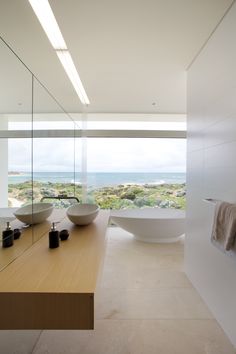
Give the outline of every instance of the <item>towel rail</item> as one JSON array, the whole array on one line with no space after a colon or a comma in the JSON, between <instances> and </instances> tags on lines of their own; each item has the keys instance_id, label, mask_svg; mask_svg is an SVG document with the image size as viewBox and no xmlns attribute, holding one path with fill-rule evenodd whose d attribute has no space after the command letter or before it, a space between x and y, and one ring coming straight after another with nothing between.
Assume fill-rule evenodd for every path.
<instances>
[{"instance_id":1,"label":"towel rail","mask_svg":"<svg viewBox=\"0 0 236 354\"><path fill-rule=\"evenodd\" d=\"M219 200L210 198L206 198L204 199L203 200L203 201L208 203L217 204L218 201L219 203Z\"/></svg>"}]
</instances>

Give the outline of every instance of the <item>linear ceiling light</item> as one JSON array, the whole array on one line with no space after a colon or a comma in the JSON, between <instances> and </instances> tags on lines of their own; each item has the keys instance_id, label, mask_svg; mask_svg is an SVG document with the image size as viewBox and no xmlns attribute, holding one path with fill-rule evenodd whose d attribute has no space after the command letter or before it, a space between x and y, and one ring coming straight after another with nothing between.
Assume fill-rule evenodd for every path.
<instances>
[{"instance_id":1,"label":"linear ceiling light","mask_svg":"<svg viewBox=\"0 0 236 354\"><path fill-rule=\"evenodd\" d=\"M80 78L73 61L71 56L68 50L65 42L52 10L48 1L49 0L29 0L29 4L30 3L37 17L54 49L55 49L60 60L72 84L82 103L86 105L90 104L89 100L86 93Z\"/></svg>"},{"instance_id":2,"label":"linear ceiling light","mask_svg":"<svg viewBox=\"0 0 236 354\"><path fill-rule=\"evenodd\" d=\"M33 9L49 40L54 48L55 49L67 49L66 44L63 37L59 27L57 23L56 19L48 2L48 0L29 0L30 3Z\"/></svg>"},{"instance_id":3,"label":"linear ceiling light","mask_svg":"<svg viewBox=\"0 0 236 354\"><path fill-rule=\"evenodd\" d=\"M80 78L73 61L71 56L68 50L57 50L56 52L63 66L77 93L82 103L86 105L90 104L89 100L83 86Z\"/></svg>"}]
</instances>

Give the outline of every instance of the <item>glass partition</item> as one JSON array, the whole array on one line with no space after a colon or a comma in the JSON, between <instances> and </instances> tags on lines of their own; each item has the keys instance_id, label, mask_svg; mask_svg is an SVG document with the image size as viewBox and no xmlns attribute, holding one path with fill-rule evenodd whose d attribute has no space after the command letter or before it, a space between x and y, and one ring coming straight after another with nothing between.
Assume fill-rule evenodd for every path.
<instances>
[{"instance_id":1,"label":"glass partition","mask_svg":"<svg viewBox=\"0 0 236 354\"><path fill-rule=\"evenodd\" d=\"M66 113L61 105L30 71L7 44L1 39L0 44L0 154L1 167L0 172L0 270L13 260L49 231L52 222L57 222L65 217L65 208L82 199L81 172L81 138L76 135L76 130L80 129L79 125ZM42 221L40 217L42 208L47 210L47 215ZM25 206L28 210L21 210ZM7 223L9 222L8 228L6 231Z\"/></svg>"},{"instance_id":2,"label":"glass partition","mask_svg":"<svg viewBox=\"0 0 236 354\"><path fill-rule=\"evenodd\" d=\"M87 202L96 203L102 208L107 209L141 208L150 207L185 209L186 179L185 173L186 165L186 139L128 138L87 138Z\"/></svg>"},{"instance_id":3,"label":"glass partition","mask_svg":"<svg viewBox=\"0 0 236 354\"><path fill-rule=\"evenodd\" d=\"M42 85L36 78L34 78L33 115L33 205L34 215L39 203L50 203L53 207L53 211L46 223L58 222L65 217L65 208L76 202L80 198L78 188L76 188L75 157L76 140L75 137L75 123L59 104ZM40 227L35 226L33 232L33 237L34 241L41 237Z\"/></svg>"},{"instance_id":4,"label":"glass partition","mask_svg":"<svg viewBox=\"0 0 236 354\"><path fill-rule=\"evenodd\" d=\"M0 173L0 238L1 242L0 253L0 269L4 269L3 268L32 244L32 228L25 228L25 224L15 218L14 212L20 207L29 204L29 212L32 212L32 74L11 50L1 38L0 43L0 160L1 164ZM6 226L9 221L9 227Z\"/></svg>"}]
</instances>

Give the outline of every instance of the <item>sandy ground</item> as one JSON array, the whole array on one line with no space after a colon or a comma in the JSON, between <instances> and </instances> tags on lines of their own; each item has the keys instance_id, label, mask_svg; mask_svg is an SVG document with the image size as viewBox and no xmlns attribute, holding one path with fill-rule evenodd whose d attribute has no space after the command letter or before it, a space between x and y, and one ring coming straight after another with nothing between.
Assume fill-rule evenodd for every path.
<instances>
[{"instance_id":1,"label":"sandy ground","mask_svg":"<svg viewBox=\"0 0 236 354\"><path fill-rule=\"evenodd\" d=\"M21 207L23 203L23 202L20 201L14 198L8 198L9 202L11 203L11 207Z\"/></svg>"}]
</instances>

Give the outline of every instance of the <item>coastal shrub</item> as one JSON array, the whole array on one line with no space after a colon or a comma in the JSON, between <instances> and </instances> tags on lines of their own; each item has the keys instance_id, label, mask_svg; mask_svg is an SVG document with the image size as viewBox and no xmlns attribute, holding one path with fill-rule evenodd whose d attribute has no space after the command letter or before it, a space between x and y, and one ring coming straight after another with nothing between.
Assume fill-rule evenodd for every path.
<instances>
[{"instance_id":1,"label":"coastal shrub","mask_svg":"<svg viewBox=\"0 0 236 354\"><path fill-rule=\"evenodd\" d=\"M176 197L182 197L186 195L186 191L184 190L179 190L181 191L176 191L175 194Z\"/></svg>"},{"instance_id":2,"label":"coastal shrub","mask_svg":"<svg viewBox=\"0 0 236 354\"><path fill-rule=\"evenodd\" d=\"M147 185L130 185L108 186L97 188L90 188L88 193L87 200L88 203L96 203L103 209L118 209L144 207L156 207L185 209L186 201L186 188L185 184L177 184ZM34 181L34 199L38 201L44 196L56 195L61 194L65 194L73 196L75 194L81 201L82 191L82 186L69 183L45 183ZM32 185L28 180L27 182L15 184L9 184L9 198L13 198L24 203L31 202L32 196ZM64 207L69 206L65 203L59 203L54 204L58 207Z\"/></svg>"},{"instance_id":3,"label":"coastal shrub","mask_svg":"<svg viewBox=\"0 0 236 354\"><path fill-rule=\"evenodd\" d=\"M135 200L136 196L137 195L133 192L131 192L127 191L129 192L125 192L121 194L120 198L122 199Z\"/></svg>"},{"instance_id":4,"label":"coastal shrub","mask_svg":"<svg viewBox=\"0 0 236 354\"><path fill-rule=\"evenodd\" d=\"M177 206L177 205L174 201L170 200L163 200L159 205L160 208L176 208Z\"/></svg>"},{"instance_id":5,"label":"coastal shrub","mask_svg":"<svg viewBox=\"0 0 236 354\"><path fill-rule=\"evenodd\" d=\"M42 198L43 197L54 197L58 194L53 190L54 191L49 190L47 191L41 191Z\"/></svg>"},{"instance_id":6,"label":"coastal shrub","mask_svg":"<svg viewBox=\"0 0 236 354\"><path fill-rule=\"evenodd\" d=\"M155 202L152 198L144 197L140 197L135 199L134 204L139 207L143 207L146 206L150 207L155 206Z\"/></svg>"}]
</instances>

